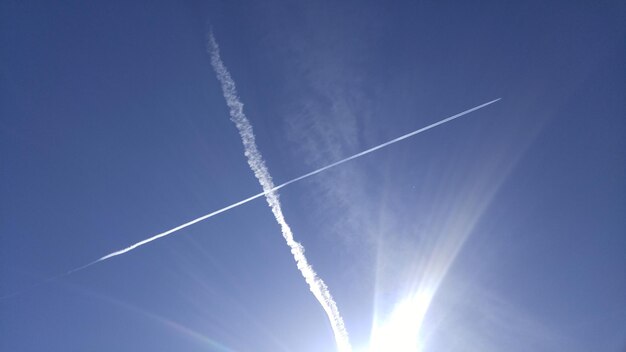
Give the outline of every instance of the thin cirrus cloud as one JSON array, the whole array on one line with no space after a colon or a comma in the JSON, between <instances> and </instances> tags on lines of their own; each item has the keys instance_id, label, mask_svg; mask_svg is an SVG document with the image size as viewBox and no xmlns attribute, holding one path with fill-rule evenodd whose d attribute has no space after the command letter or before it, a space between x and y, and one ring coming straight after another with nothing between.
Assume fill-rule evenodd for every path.
<instances>
[{"instance_id":1,"label":"thin cirrus cloud","mask_svg":"<svg viewBox=\"0 0 626 352\"><path fill-rule=\"evenodd\" d=\"M280 226L284 237L291 250L298 267L308 283L311 290L326 312L332 326L339 352L351 351L348 335L337 307L326 285L317 275L304 256L304 249L301 244L294 240L292 232L284 218L276 192L282 188L330 169L401 141L456 119L497 102L500 98L490 101L466 110L429 125L408 133L292 179L278 185L274 184L260 153L256 145L252 127L242 111L242 104L237 96L235 85L219 56L219 49L214 37L209 35L209 49L211 56L211 60L224 92L224 96L230 109L231 118L236 125L242 138L249 164L263 188L263 192L256 194L143 240L121 249L108 254L96 260L56 276L51 277L27 288L8 294L3 295L0 299L5 299L16 296L24 292L75 273L98 263L129 252L137 248L190 226L252 201L258 198L265 196Z\"/></svg>"}]
</instances>

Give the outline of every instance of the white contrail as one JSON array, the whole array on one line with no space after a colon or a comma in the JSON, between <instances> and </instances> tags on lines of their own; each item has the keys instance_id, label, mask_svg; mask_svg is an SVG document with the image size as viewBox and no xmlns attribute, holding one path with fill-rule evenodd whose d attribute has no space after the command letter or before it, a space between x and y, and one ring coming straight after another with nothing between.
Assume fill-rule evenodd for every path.
<instances>
[{"instance_id":1,"label":"white contrail","mask_svg":"<svg viewBox=\"0 0 626 352\"><path fill-rule=\"evenodd\" d=\"M95 261L67 272L69 274L83 269L96 263L128 252L136 248L158 239L166 236L197 223L229 210L271 193L279 190L291 184L302 180L352 160L416 135L485 107L502 99L498 98L488 102L469 109L439 121L396 138L330 164L285 182L279 185L249 197L217 210L197 218L166 231L158 234L117 251L106 255Z\"/></svg>"},{"instance_id":2,"label":"white contrail","mask_svg":"<svg viewBox=\"0 0 626 352\"><path fill-rule=\"evenodd\" d=\"M263 189L267 201L277 222L280 226L283 237L288 245L300 271L308 285L310 290L318 301L326 313L331 325L339 352L348 352L352 351L345 325L337 306L327 286L308 262L302 245L294 239L293 232L284 217L277 192L268 169L256 144L253 129L243 110L243 105L238 97L234 81L221 59L218 45L212 33L209 33L208 47L211 57L211 63L221 84L223 94L230 111L231 120L235 123L243 142L245 154L249 165Z\"/></svg>"},{"instance_id":3,"label":"white contrail","mask_svg":"<svg viewBox=\"0 0 626 352\"><path fill-rule=\"evenodd\" d=\"M488 102L469 109L424 127L396 138L330 164L290 180L266 190L262 192L244 199L220 209L197 218L149 238L136 243L125 248L109 254L93 262L81 267L72 270L67 273L72 273L85 268L96 263L128 252L136 248L153 241L166 236L197 223L224 212L281 189L291 184L322 172L385 147L411 137L448 122L485 107L502 99L498 98Z\"/></svg>"},{"instance_id":4,"label":"white contrail","mask_svg":"<svg viewBox=\"0 0 626 352\"><path fill-rule=\"evenodd\" d=\"M12 293L1 296L0 299L12 297L46 283L51 282L84 269L97 263L128 252L139 247L183 229L197 223L239 206L278 190L291 184L307 178L342 164L398 142L458 118L494 103L500 100L500 98L488 102L469 109L414 131L368 149L298 177L292 179L270 189L249 197L227 206L197 218L166 231L158 234L117 251L106 255L94 261L61 274L44 280L25 289Z\"/></svg>"}]
</instances>

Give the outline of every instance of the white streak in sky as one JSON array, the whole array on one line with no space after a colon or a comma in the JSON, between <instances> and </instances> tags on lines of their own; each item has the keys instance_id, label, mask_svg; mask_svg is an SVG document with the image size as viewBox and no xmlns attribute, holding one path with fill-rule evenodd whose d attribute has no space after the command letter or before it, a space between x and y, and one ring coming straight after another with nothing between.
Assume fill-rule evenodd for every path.
<instances>
[{"instance_id":1,"label":"white streak in sky","mask_svg":"<svg viewBox=\"0 0 626 352\"><path fill-rule=\"evenodd\" d=\"M158 234L129 246L125 248L109 254L93 262L67 272L69 274L83 269L96 263L128 252L136 248L158 239L169 235L180 230L251 201L276 191L289 185L315 175L324 171L388 146L426 131L492 104L500 100L500 98L488 102L469 109L439 121L414 131L378 145L315 170L308 173L292 179L270 189L264 191L212 212L197 218L166 231Z\"/></svg>"},{"instance_id":2,"label":"white streak in sky","mask_svg":"<svg viewBox=\"0 0 626 352\"><path fill-rule=\"evenodd\" d=\"M274 192L291 184L302 180L352 160L366 155L370 153L426 131L475 111L501 100L499 98L469 109L434 123L373 147L320 168L285 182L279 185L234 203L163 232L119 250L106 255L94 261L61 274L44 280L25 289L12 293L1 296L0 299L4 299L15 296L21 293L37 287L43 284L54 281L84 269L102 261L127 253L139 247L176 232L192 225L227 211Z\"/></svg>"},{"instance_id":3,"label":"white streak in sky","mask_svg":"<svg viewBox=\"0 0 626 352\"><path fill-rule=\"evenodd\" d=\"M277 192L268 169L256 144L253 129L243 110L243 106L237 94L235 84L227 69L224 65L220 57L219 47L212 33L208 37L208 47L211 57L211 63L222 86L223 94L230 111L231 120L235 123L243 142L245 154L249 165L263 189L267 201L281 230L283 236L290 249L300 271L308 285L310 290L318 301L326 313L331 325L339 352L348 352L352 350L344 323L337 306L327 286L308 262L304 252L304 247L298 242L294 240L293 232L284 217Z\"/></svg>"}]
</instances>

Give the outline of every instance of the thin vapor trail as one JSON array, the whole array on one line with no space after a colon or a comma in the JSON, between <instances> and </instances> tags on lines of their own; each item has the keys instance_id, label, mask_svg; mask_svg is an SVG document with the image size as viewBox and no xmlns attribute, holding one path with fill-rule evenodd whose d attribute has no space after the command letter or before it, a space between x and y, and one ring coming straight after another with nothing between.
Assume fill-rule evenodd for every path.
<instances>
[{"instance_id":1,"label":"thin vapor trail","mask_svg":"<svg viewBox=\"0 0 626 352\"><path fill-rule=\"evenodd\" d=\"M502 99L498 98L488 102L469 109L424 127L373 147L320 168L290 180L259 193L207 214L180 225L171 229L131 245L123 249L108 254L93 262L67 272L67 274L70 274L102 261L128 252L136 248L158 239L169 235L180 230L212 217L266 195L279 190L287 186L325 171L357 158L358 158L406 139L463 116L492 104Z\"/></svg>"},{"instance_id":2,"label":"thin vapor trail","mask_svg":"<svg viewBox=\"0 0 626 352\"><path fill-rule=\"evenodd\" d=\"M300 176L287 181L272 188L264 191L207 214L180 225L176 227L136 243L125 248L109 254L93 262L78 268L69 271L68 274L81 270L96 263L128 252L136 248L153 241L166 236L219 214L281 189L287 186L325 171L357 158L364 156L375 151L386 147L453 120L480 109L501 100L501 97L469 109L434 123L363 151Z\"/></svg>"},{"instance_id":3,"label":"thin vapor trail","mask_svg":"<svg viewBox=\"0 0 626 352\"><path fill-rule=\"evenodd\" d=\"M320 278L309 263L304 253L304 247L294 239L294 235L283 214L278 195L270 173L256 144L253 129L243 110L243 105L238 97L235 84L229 72L221 60L219 47L212 33L209 33L208 47L211 58L211 63L221 84L224 97L229 108L231 120L235 123L241 137L248 163L263 189L266 200L277 222L280 226L282 234L291 251L298 268L308 285L310 290L323 308L330 322L334 335L337 348L339 352L350 352L352 349L349 341L349 337L337 305L324 281Z\"/></svg>"},{"instance_id":4,"label":"thin vapor trail","mask_svg":"<svg viewBox=\"0 0 626 352\"><path fill-rule=\"evenodd\" d=\"M296 182L300 181L352 160L358 158L416 135L480 109L498 101L502 98L499 98L469 109L434 123L363 151L305 174L287 181L270 189L254 195L217 210L192 220L173 228L131 245L123 249L113 252L85 265L75 268L64 273L44 280L25 289L12 293L1 296L0 299L4 299L15 296L23 292L27 291L77 272L103 261L126 253L132 250L178 231L202 221L227 211L281 189Z\"/></svg>"}]
</instances>

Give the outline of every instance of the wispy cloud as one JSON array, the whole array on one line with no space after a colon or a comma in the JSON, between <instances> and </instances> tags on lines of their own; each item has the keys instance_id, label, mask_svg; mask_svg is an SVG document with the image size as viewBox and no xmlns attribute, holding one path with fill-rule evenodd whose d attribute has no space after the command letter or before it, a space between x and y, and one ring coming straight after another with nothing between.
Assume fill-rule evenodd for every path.
<instances>
[{"instance_id":1,"label":"wispy cloud","mask_svg":"<svg viewBox=\"0 0 626 352\"><path fill-rule=\"evenodd\" d=\"M308 262L302 245L294 239L293 233L285 219L275 187L268 169L256 144L252 127L243 111L243 106L237 94L235 84L221 59L218 45L212 33L209 36L209 51L211 55L211 63L221 84L224 97L230 110L231 119L235 124L243 141L246 158L250 167L264 190L266 199L276 220L280 226L283 237L290 248L298 268L308 284L310 290L316 298L326 313L331 325L334 334L337 347L340 352L347 352L351 350L348 334L337 306L327 286Z\"/></svg>"}]
</instances>

